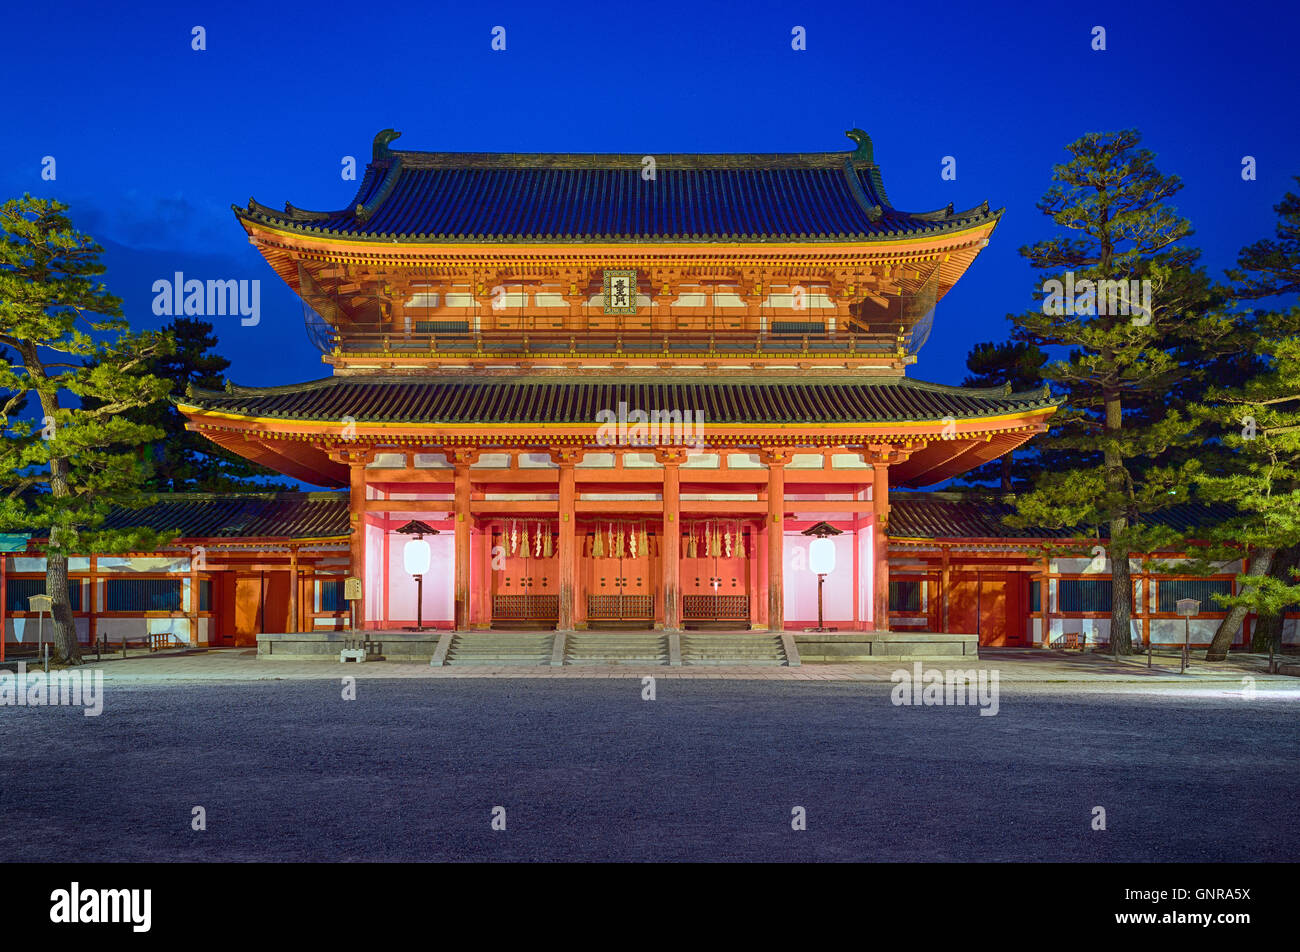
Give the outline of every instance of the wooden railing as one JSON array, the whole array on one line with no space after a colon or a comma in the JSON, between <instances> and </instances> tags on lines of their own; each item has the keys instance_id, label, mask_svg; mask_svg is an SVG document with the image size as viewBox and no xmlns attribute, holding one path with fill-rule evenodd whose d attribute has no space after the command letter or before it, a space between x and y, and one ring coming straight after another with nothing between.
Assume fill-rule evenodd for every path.
<instances>
[{"instance_id":1,"label":"wooden railing","mask_svg":"<svg viewBox=\"0 0 1300 952\"><path fill-rule=\"evenodd\" d=\"M748 595L684 595L682 618L687 621L725 621L748 622L750 609Z\"/></svg>"},{"instance_id":2,"label":"wooden railing","mask_svg":"<svg viewBox=\"0 0 1300 952\"><path fill-rule=\"evenodd\" d=\"M493 622L555 622L558 617L558 594L498 594L493 596L492 617Z\"/></svg>"},{"instance_id":3,"label":"wooden railing","mask_svg":"<svg viewBox=\"0 0 1300 952\"><path fill-rule=\"evenodd\" d=\"M588 595L588 618L592 620L652 620L654 616L654 596L648 595L615 594L617 595Z\"/></svg>"},{"instance_id":4,"label":"wooden railing","mask_svg":"<svg viewBox=\"0 0 1300 952\"><path fill-rule=\"evenodd\" d=\"M408 355L466 356L627 354L644 356L697 354L790 356L800 354L862 355L866 356L897 355L900 351L899 335L888 333L859 333L783 334L746 331L713 331L689 330L659 331L637 330L628 331L506 330L458 333L409 333L348 330L334 335L333 346L343 354L398 353Z\"/></svg>"}]
</instances>

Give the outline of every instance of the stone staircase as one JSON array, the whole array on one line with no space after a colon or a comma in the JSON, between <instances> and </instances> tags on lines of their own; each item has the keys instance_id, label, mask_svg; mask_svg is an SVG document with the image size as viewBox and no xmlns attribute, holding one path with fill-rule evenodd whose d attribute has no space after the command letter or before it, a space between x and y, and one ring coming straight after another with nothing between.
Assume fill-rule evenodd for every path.
<instances>
[{"instance_id":1,"label":"stone staircase","mask_svg":"<svg viewBox=\"0 0 1300 952\"><path fill-rule=\"evenodd\" d=\"M656 632L590 632L576 631L567 634L565 649L565 663L570 665L593 664L638 664L663 665L669 663L669 640L666 635Z\"/></svg>"},{"instance_id":2,"label":"stone staircase","mask_svg":"<svg viewBox=\"0 0 1300 952\"><path fill-rule=\"evenodd\" d=\"M738 633L716 634L691 631L681 635L683 663L689 665L722 665L733 664L756 665L786 665L788 660L779 635L756 633Z\"/></svg>"},{"instance_id":3,"label":"stone staircase","mask_svg":"<svg viewBox=\"0 0 1300 952\"><path fill-rule=\"evenodd\" d=\"M445 663L449 665L538 665L551 663L554 633L549 631L518 631L465 632L454 635Z\"/></svg>"}]
</instances>

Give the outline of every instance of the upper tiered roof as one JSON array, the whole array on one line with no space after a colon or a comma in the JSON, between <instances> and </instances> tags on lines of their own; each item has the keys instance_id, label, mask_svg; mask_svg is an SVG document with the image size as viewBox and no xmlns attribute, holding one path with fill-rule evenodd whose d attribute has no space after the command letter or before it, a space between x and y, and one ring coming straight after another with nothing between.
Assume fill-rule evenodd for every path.
<instances>
[{"instance_id":1,"label":"upper tiered roof","mask_svg":"<svg viewBox=\"0 0 1300 952\"><path fill-rule=\"evenodd\" d=\"M243 223L319 237L393 243L725 242L730 243L888 241L959 231L997 221L1002 210L990 211L987 201L967 211L902 212L890 206L868 136L859 129L848 132L857 149L830 153L696 154L450 153L391 150L388 144L400 134L386 129L375 138L372 157L352 203L337 212L308 212L287 204L282 212L250 200L247 208L234 208ZM648 157L654 160L654 178L642 175Z\"/></svg>"}]
</instances>

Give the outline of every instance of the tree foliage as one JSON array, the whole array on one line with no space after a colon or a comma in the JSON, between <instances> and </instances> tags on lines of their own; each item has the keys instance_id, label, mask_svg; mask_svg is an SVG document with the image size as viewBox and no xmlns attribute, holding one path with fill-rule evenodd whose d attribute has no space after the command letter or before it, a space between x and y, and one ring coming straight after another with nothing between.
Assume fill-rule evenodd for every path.
<instances>
[{"instance_id":1,"label":"tree foliage","mask_svg":"<svg viewBox=\"0 0 1300 952\"><path fill-rule=\"evenodd\" d=\"M70 553L157 548L167 538L144 530L105 531L103 523L113 506L144 504L148 466L132 448L160 437L159 429L131 418L131 412L165 399L170 383L143 371L148 362L165 356L172 349L169 335L157 332L132 333L122 317L121 304L97 278L104 272L98 244L74 228L60 202L25 197L0 206L0 426L5 430L0 449L0 527L43 535L47 567L46 590L53 600L54 644L60 660L75 664L80 658L67 590L67 558ZM29 403L36 420L17 415Z\"/></svg>"}]
</instances>

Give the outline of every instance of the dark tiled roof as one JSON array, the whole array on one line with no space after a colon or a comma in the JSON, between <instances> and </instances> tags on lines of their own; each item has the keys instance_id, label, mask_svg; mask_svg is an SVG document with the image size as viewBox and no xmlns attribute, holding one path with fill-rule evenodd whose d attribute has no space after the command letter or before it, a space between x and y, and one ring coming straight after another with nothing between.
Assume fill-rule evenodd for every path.
<instances>
[{"instance_id":1,"label":"dark tiled roof","mask_svg":"<svg viewBox=\"0 0 1300 952\"><path fill-rule=\"evenodd\" d=\"M951 493L892 493L890 499L889 537L901 539L1000 538L1016 539L1109 537L1108 529L1103 526L1097 535L1090 531L1053 529L1037 527L1011 528L1001 520L1015 511L1012 505L1003 501L965 497ZM1147 517L1146 523L1186 531L1220 522L1234 513L1232 506L1183 503Z\"/></svg>"},{"instance_id":2,"label":"dark tiled roof","mask_svg":"<svg viewBox=\"0 0 1300 952\"><path fill-rule=\"evenodd\" d=\"M1002 523L1002 517L1015 511L1012 506L1003 502L968 500L951 494L929 493L890 493L889 536L902 539L988 538L1041 538L1068 537L1067 531L1036 528L1013 529Z\"/></svg>"},{"instance_id":3,"label":"dark tiled roof","mask_svg":"<svg viewBox=\"0 0 1300 952\"><path fill-rule=\"evenodd\" d=\"M139 510L116 509L106 525L110 528L144 527L162 531L179 531L180 539L215 538L323 539L347 537L350 528L347 492L288 493L268 494L181 494L160 497L156 503ZM1000 521L1014 509L1005 502L964 498L948 493L892 493L889 534L894 539L1029 539L1068 538L1075 534L1064 530L1035 528L1011 529ZM1166 511L1152 521L1178 528L1192 528L1212 523L1230 514L1230 507L1183 504Z\"/></svg>"},{"instance_id":4,"label":"dark tiled roof","mask_svg":"<svg viewBox=\"0 0 1300 952\"><path fill-rule=\"evenodd\" d=\"M438 381L409 377L359 377L337 376L296 385L267 388L232 387L229 392L197 390L176 402L206 411L275 419L333 422L349 417L358 424L378 423L447 424L482 423L523 424L558 423L597 423L597 412L617 409L624 401L630 409L703 412L705 423L829 423L935 421L948 417L967 419L1055 407L1061 402L1040 390L1015 394L1006 389L966 389L922 382L905 377L856 382L805 377L775 378L767 382L667 382L650 378L447 379Z\"/></svg>"},{"instance_id":5,"label":"dark tiled roof","mask_svg":"<svg viewBox=\"0 0 1300 952\"><path fill-rule=\"evenodd\" d=\"M349 533L347 494L286 492L262 494L163 494L150 506L139 509L116 508L103 526L107 529L139 527L162 532L179 531L179 538L243 538L316 539L346 537Z\"/></svg>"},{"instance_id":6,"label":"dark tiled roof","mask_svg":"<svg viewBox=\"0 0 1300 952\"><path fill-rule=\"evenodd\" d=\"M987 202L967 211L901 212L891 208L866 135L855 130L856 152L773 154L680 154L655 156L654 179L642 176L644 155L407 152L387 149L395 134L379 134L374 155L352 203L338 212L279 211L250 200L247 208L234 207L237 215L247 221L308 234L390 242L489 241L831 241L883 239L956 230L998 219L1001 211L990 211Z\"/></svg>"}]
</instances>

